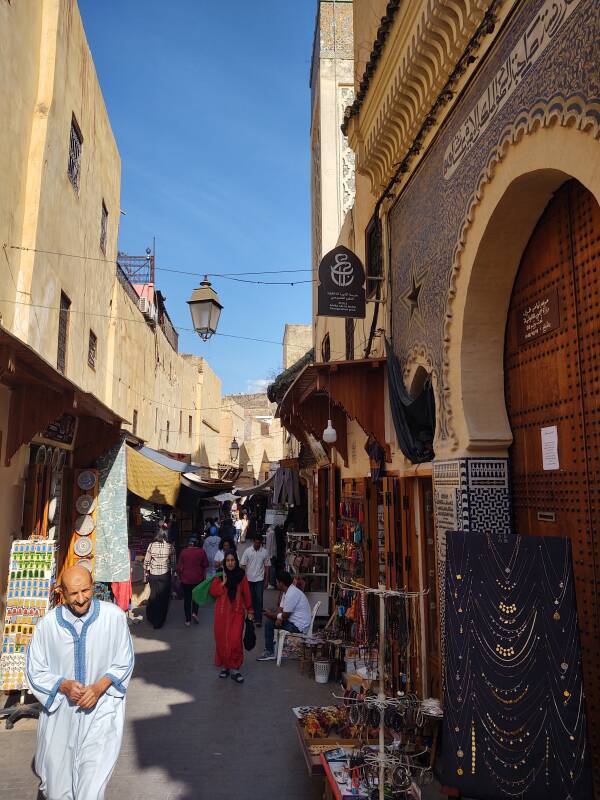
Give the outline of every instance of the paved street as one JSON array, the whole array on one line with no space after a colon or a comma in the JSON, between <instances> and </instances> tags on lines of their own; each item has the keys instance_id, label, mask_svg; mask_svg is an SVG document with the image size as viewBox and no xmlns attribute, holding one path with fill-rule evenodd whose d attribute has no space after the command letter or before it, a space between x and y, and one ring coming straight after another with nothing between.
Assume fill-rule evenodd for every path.
<instances>
[{"instance_id":1,"label":"paved street","mask_svg":"<svg viewBox=\"0 0 600 800\"><path fill-rule=\"evenodd\" d=\"M107 794L107 800L229 800L284 796L292 800L316 800L322 796L321 782L309 778L295 735L291 708L296 705L327 702L333 685L323 687L299 673L298 665L290 662L279 669L272 663L256 664L255 655L261 653L262 633L256 648L245 665L246 683L242 685L218 679L213 663L212 610L201 609L201 625L185 629L181 602L173 602L166 627L156 632L143 623L132 628L137 656L136 670L129 690L126 729L118 766ZM1 800L27 800L35 798L37 783L31 769L36 724L26 720L18 723L13 731L0 730L0 750L2 758Z\"/></svg>"}]
</instances>

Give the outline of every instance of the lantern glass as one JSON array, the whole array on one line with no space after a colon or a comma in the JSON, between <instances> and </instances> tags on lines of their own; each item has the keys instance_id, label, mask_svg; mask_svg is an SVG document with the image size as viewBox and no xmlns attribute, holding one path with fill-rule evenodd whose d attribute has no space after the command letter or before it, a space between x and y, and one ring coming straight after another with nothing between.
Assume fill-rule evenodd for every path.
<instances>
[{"instance_id":1,"label":"lantern glass","mask_svg":"<svg viewBox=\"0 0 600 800\"><path fill-rule=\"evenodd\" d=\"M188 302L194 328L200 337L206 341L216 332L218 325L222 308L217 294L206 277L198 288L194 290L192 296Z\"/></svg>"},{"instance_id":2,"label":"lantern glass","mask_svg":"<svg viewBox=\"0 0 600 800\"><path fill-rule=\"evenodd\" d=\"M239 445L235 437L232 441L229 450L231 463L235 463L237 461L239 454Z\"/></svg>"}]
</instances>

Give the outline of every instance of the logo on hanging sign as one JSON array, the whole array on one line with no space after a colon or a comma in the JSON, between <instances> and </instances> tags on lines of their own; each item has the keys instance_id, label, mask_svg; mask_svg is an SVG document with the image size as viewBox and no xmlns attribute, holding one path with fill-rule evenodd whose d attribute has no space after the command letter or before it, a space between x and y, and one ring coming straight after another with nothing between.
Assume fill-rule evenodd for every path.
<instances>
[{"instance_id":1,"label":"logo on hanging sign","mask_svg":"<svg viewBox=\"0 0 600 800\"><path fill-rule=\"evenodd\" d=\"M318 272L319 281L318 292L318 316L327 316L353 318L365 318L365 272L362 264L357 255L341 244L325 255L321 261Z\"/></svg>"}]
</instances>

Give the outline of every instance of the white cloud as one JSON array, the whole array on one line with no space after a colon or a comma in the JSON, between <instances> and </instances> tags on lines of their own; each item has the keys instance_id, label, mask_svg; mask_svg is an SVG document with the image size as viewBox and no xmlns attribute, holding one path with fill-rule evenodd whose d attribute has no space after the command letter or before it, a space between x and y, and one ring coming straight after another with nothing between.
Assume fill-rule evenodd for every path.
<instances>
[{"instance_id":1,"label":"white cloud","mask_svg":"<svg viewBox=\"0 0 600 800\"><path fill-rule=\"evenodd\" d=\"M247 393L252 394L261 393L265 392L267 387L271 381L268 379L248 379L247 382Z\"/></svg>"}]
</instances>

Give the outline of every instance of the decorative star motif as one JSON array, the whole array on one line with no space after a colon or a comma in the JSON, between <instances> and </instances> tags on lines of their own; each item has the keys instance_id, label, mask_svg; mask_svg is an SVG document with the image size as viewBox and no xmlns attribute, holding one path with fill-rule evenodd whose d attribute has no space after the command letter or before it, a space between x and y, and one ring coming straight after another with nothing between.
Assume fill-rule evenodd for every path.
<instances>
[{"instance_id":1,"label":"decorative star motif","mask_svg":"<svg viewBox=\"0 0 600 800\"><path fill-rule=\"evenodd\" d=\"M413 322L413 318L421 327L424 327L424 321L422 316L420 303L422 299L422 291L426 282L427 272L423 272L418 276L413 269L410 279L410 287L400 296L402 301L409 313L409 328Z\"/></svg>"}]
</instances>

